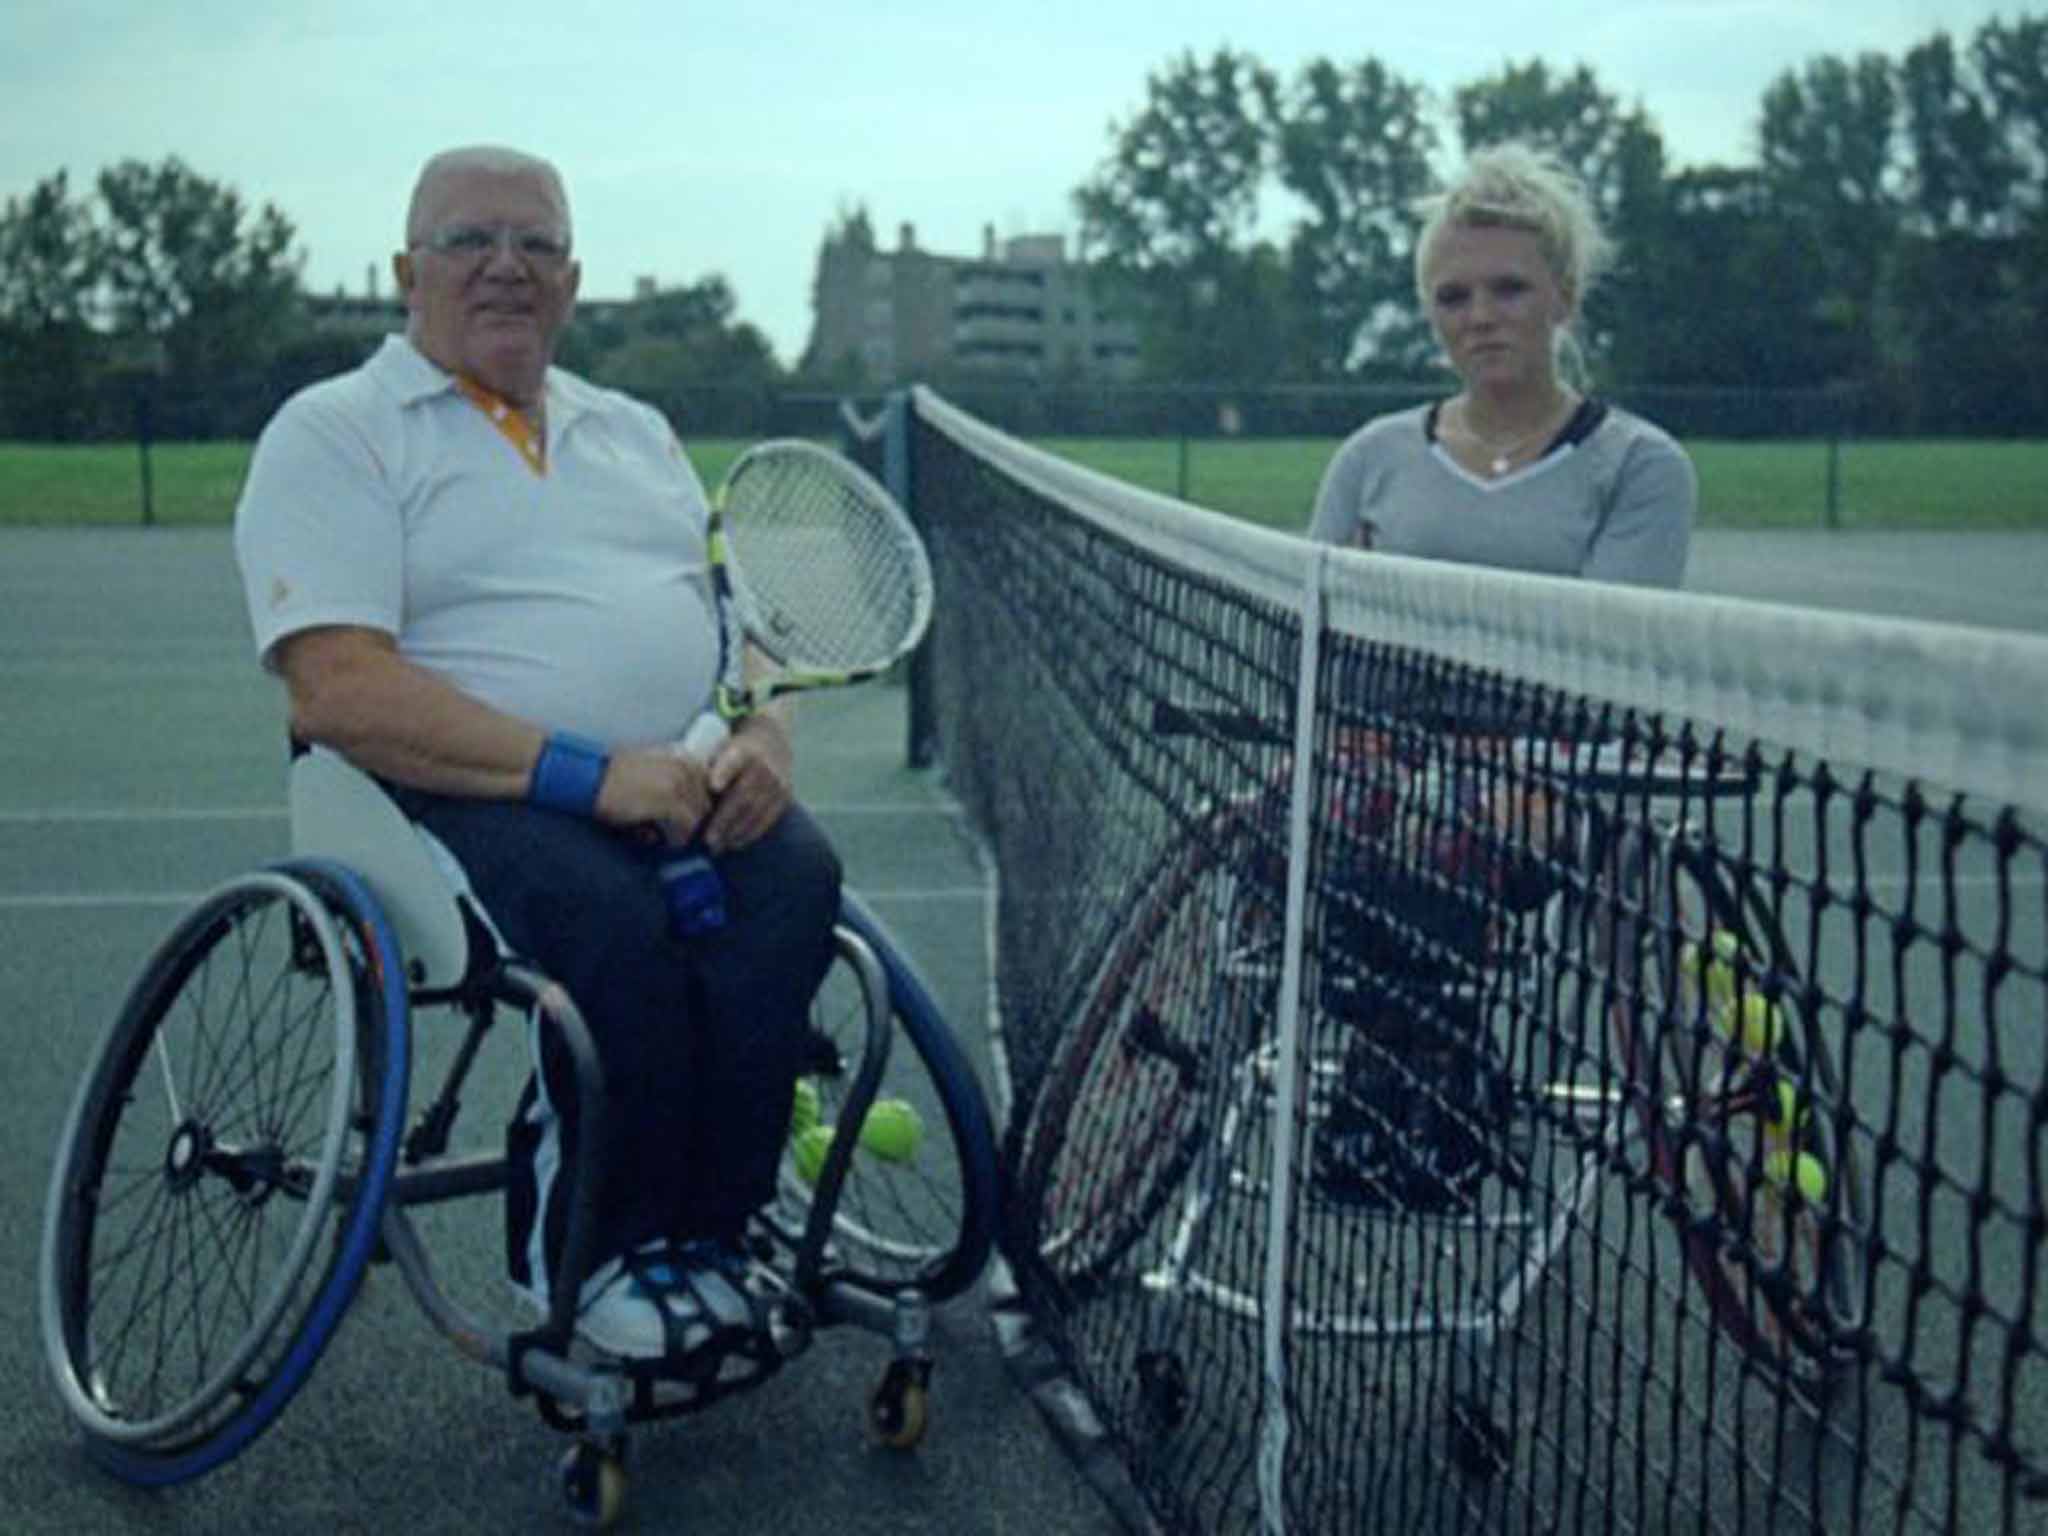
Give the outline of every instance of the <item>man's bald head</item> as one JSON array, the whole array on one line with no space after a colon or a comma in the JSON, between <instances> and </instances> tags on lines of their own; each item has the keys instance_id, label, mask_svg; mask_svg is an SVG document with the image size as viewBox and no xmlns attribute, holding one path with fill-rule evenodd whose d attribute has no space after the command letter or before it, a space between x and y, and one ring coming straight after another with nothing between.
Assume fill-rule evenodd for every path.
<instances>
[{"instance_id":1,"label":"man's bald head","mask_svg":"<svg viewBox=\"0 0 2048 1536\"><path fill-rule=\"evenodd\" d=\"M418 244L437 224L451 185L475 176L530 179L543 185L558 214L560 234L566 239L572 234L566 187L554 165L539 157L503 146L479 145L446 150L431 157L422 168L414 186L406 221L406 245Z\"/></svg>"}]
</instances>

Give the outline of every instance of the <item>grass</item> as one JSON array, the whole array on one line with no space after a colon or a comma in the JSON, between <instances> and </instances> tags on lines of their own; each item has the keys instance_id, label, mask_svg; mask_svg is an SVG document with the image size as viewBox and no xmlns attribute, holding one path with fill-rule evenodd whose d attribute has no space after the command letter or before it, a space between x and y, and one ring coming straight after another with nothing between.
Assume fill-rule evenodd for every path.
<instances>
[{"instance_id":1,"label":"grass","mask_svg":"<svg viewBox=\"0 0 2048 1536\"><path fill-rule=\"evenodd\" d=\"M1836 497L1838 526L1858 530L1904 528L2048 529L2048 441L1962 440L1847 441L1840 448ZM1123 480L1191 499L1234 515L1292 532L1305 527L1321 472L1336 444L1334 439L1197 440L1183 446L1172 439L1052 438L1041 446ZM134 444L52 445L0 444L0 524L134 525L143 521L140 458ZM1730 528L1821 528L1828 525L1829 450L1823 441L1688 443L1701 477L1701 525ZM150 453L152 515L160 525L223 524L230 520L251 451L247 443L157 444ZM707 485L715 484L746 439L704 439L689 444L692 459Z\"/></svg>"},{"instance_id":2,"label":"grass","mask_svg":"<svg viewBox=\"0 0 2048 1536\"><path fill-rule=\"evenodd\" d=\"M141 461L135 444L56 445L0 443L0 525L138 525L144 521ZM165 443L153 445L149 456L151 521L160 525L224 525L231 521L254 444L238 443ZM747 441L717 439L691 444L691 458L708 486L715 483Z\"/></svg>"},{"instance_id":3,"label":"grass","mask_svg":"<svg viewBox=\"0 0 2048 1536\"><path fill-rule=\"evenodd\" d=\"M1845 442L1840 448L1835 516L1839 527L1861 530L1912 528L2048 529L2048 441L1875 440ZM1180 445L1171 440L1063 438L1044 440L1041 446L1107 473L1272 527L1293 531L1305 528L1323 468L1337 445L1334 439L1198 440L1187 445L1184 482ZM1723 528L1821 528L1829 525L1829 449L1824 441L1777 442L1704 441L1687 444L1701 482L1700 525Z\"/></svg>"},{"instance_id":4,"label":"grass","mask_svg":"<svg viewBox=\"0 0 2048 1536\"><path fill-rule=\"evenodd\" d=\"M135 444L45 445L0 443L0 525L39 523L68 525L141 523L144 519L141 461ZM244 442L155 445L150 454L150 501L154 522L170 525L220 523L229 520L253 446Z\"/></svg>"}]
</instances>

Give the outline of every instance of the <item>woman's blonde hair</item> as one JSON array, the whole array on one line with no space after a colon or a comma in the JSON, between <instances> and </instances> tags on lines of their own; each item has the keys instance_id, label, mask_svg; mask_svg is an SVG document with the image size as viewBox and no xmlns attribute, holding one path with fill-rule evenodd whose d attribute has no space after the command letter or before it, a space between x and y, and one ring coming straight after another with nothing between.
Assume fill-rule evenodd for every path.
<instances>
[{"instance_id":1,"label":"woman's blonde hair","mask_svg":"<svg viewBox=\"0 0 2048 1536\"><path fill-rule=\"evenodd\" d=\"M1475 151L1456 180L1447 189L1423 202L1424 223L1415 246L1415 276L1418 294L1426 313L1431 305L1425 276L1437 237L1448 226L1524 229L1536 235L1545 259L1566 298L1574 319L1588 291L1610 264L1614 248L1602 231L1583 183L1558 160L1512 140Z\"/></svg>"}]
</instances>

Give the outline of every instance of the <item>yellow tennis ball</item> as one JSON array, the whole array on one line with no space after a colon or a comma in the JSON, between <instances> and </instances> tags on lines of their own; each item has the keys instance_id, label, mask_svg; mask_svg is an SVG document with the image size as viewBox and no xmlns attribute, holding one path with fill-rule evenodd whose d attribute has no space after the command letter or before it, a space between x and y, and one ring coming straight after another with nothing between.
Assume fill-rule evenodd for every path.
<instances>
[{"instance_id":1,"label":"yellow tennis ball","mask_svg":"<svg viewBox=\"0 0 2048 1536\"><path fill-rule=\"evenodd\" d=\"M1798 1090L1783 1079L1778 1079L1778 1090L1772 1094L1772 1102L1763 1114L1763 1135L1778 1146L1788 1144L1806 1120L1806 1107L1798 1101Z\"/></svg>"},{"instance_id":2,"label":"yellow tennis ball","mask_svg":"<svg viewBox=\"0 0 2048 1536\"><path fill-rule=\"evenodd\" d=\"M1752 1056L1763 1057L1775 1050L1782 1032L1782 1013L1779 1007L1759 993L1751 992L1743 998L1741 1038L1744 1050Z\"/></svg>"},{"instance_id":3,"label":"yellow tennis ball","mask_svg":"<svg viewBox=\"0 0 2048 1536\"><path fill-rule=\"evenodd\" d=\"M828 1152L834 1138L834 1127L827 1122L810 1126L792 1140L790 1150L793 1165L799 1177L807 1184L815 1184L821 1173Z\"/></svg>"},{"instance_id":4,"label":"yellow tennis ball","mask_svg":"<svg viewBox=\"0 0 2048 1536\"><path fill-rule=\"evenodd\" d=\"M1709 1002L1717 1010L1726 1010L1732 1005L1736 990L1736 972L1734 967L1727 959L1717 957L1705 966L1705 988Z\"/></svg>"},{"instance_id":5,"label":"yellow tennis ball","mask_svg":"<svg viewBox=\"0 0 2048 1536\"><path fill-rule=\"evenodd\" d=\"M911 1161L917 1154L923 1135L923 1124L916 1110L908 1103L898 1098L876 1100L864 1119L859 1144L867 1152L886 1161L902 1163Z\"/></svg>"},{"instance_id":6,"label":"yellow tennis ball","mask_svg":"<svg viewBox=\"0 0 2048 1536\"><path fill-rule=\"evenodd\" d=\"M821 1102L816 1082L809 1078L800 1078L794 1086L788 1135L794 1141L821 1122Z\"/></svg>"},{"instance_id":7,"label":"yellow tennis ball","mask_svg":"<svg viewBox=\"0 0 2048 1536\"><path fill-rule=\"evenodd\" d=\"M1829 1183L1826 1167L1818 1157L1809 1153L1799 1153L1795 1161L1795 1174L1797 1186L1802 1196L1810 1203L1819 1204L1827 1198Z\"/></svg>"},{"instance_id":8,"label":"yellow tennis ball","mask_svg":"<svg viewBox=\"0 0 2048 1536\"><path fill-rule=\"evenodd\" d=\"M1782 1189L1792 1186L1802 1200L1810 1204L1818 1204L1825 1200L1829 1188L1826 1168L1819 1158L1810 1153L1792 1154L1781 1149L1767 1154L1764 1160L1764 1175L1769 1182Z\"/></svg>"}]
</instances>

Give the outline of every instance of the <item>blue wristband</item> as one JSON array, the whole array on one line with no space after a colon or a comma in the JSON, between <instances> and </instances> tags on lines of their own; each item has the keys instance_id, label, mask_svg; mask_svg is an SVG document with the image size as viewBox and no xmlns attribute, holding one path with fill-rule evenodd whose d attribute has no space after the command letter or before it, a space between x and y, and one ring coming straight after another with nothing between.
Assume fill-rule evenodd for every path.
<instances>
[{"instance_id":1,"label":"blue wristband","mask_svg":"<svg viewBox=\"0 0 2048 1536\"><path fill-rule=\"evenodd\" d=\"M527 792L527 802L541 808L587 816L594 812L600 788L609 765L609 755L602 744L589 738L558 731L547 738L533 768Z\"/></svg>"}]
</instances>

